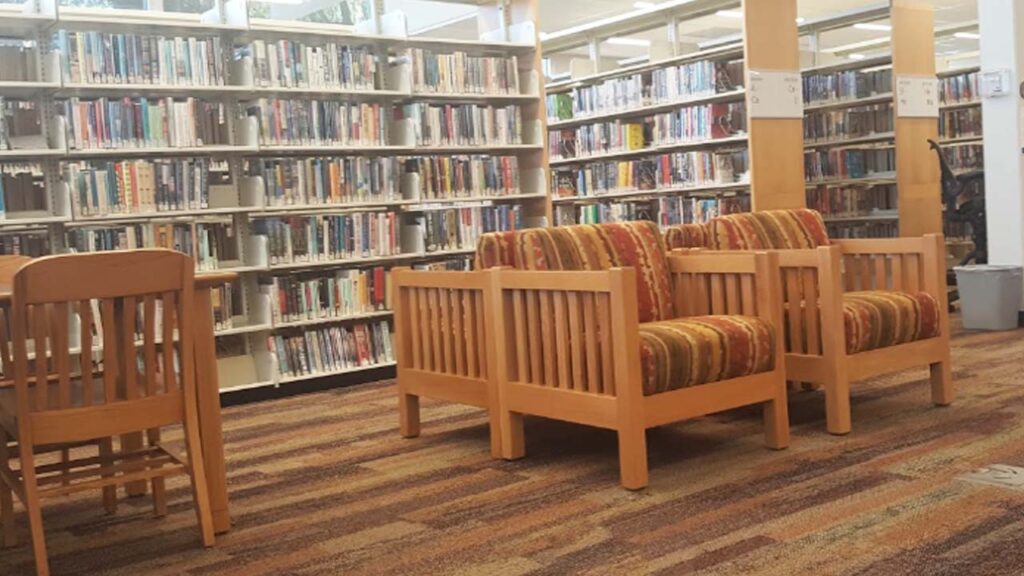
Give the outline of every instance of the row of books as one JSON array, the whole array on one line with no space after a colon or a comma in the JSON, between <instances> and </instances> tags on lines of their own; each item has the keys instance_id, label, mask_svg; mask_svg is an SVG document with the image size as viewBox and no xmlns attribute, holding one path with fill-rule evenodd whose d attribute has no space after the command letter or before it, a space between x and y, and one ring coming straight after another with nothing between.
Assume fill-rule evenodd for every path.
<instances>
[{"instance_id":1,"label":"row of books","mask_svg":"<svg viewBox=\"0 0 1024 576\"><path fill-rule=\"evenodd\" d=\"M378 59L370 48L357 46L351 46L330 42L320 45L313 45L291 40L268 41L254 40L250 45L236 52L236 57L248 55L252 58L254 85L262 87L305 88L325 88L372 91L376 88L378 75Z\"/></svg>"},{"instance_id":2,"label":"row of books","mask_svg":"<svg viewBox=\"0 0 1024 576\"><path fill-rule=\"evenodd\" d=\"M642 159L623 161L595 162L579 167L554 170L552 176L552 188L556 197L581 197L624 192L695 187L742 182L748 178L748 153L746 149L741 150L695 151L664 154Z\"/></svg>"},{"instance_id":3,"label":"row of books","mask_svg":"<svg viewBox=\"0 0 1024 576\"><path fill-rule=\"evenodd\" d=\"M0 69L0 81L7 82L37 81L37 54L38 46L33 43L27 43L21 40L7 39L0 39L0 62L5 63Z\"/></svg>"},{"instance_id":4,"label":"row of books","mask_svg":"<svg viewBox=\"0 0 1024 576\"><path fill-rule=\"evenodd\" d=\"M703 61L683 64L656 69L651 73L650 90L650 100L652 104L668 103L684 99L733 91L743 87L743 60L732 61Z\"/></svg>"},{"instance_id":5,"label":"row of books","mask_svg":"<svg viewBox=\"0 0 1024 576\"><path fill-rule=\"evenodd\" d=\"M650 127L640 122L611 121L585 125L572 129L557 130L549 132L549 144L553 159L563 159L585 157L604 154L644 149L648 146L650 139Z\"/></svg>"},{"instance_id":6,"label":"row of books","mask_svg":"<svg viewBox=\"0 0 1024 576\"><path fill-rule=\"evenodd\" d=\"M520 94L519 62L516 56L503 57L470 55L462 52L443 54L423 49L415 48L410 51L413 75L413 91L419 93L442 94L470 94L515 95Z\"/></svg>"},{"instance_id":7,"label":"row of books","mask_svg":"<svg viewBox=\"0 0 1024 576\"><path fill-rule=\"evenodd\" d=\"M130 33L115 33L59 30L55 38L55 45L60 55L65 82L92 84L140 84L190 86L223 86L226 78L221 38L215 36L206 38L153 36Z\"/></svg>"},{"instance_id":8,"label":"row of books","mask_svg":"<svg viewBox=\"0 0 1024 576\"><path fill-rule=\"evenodd\" d=\"M192 147L230 144L230 136L226 120L227 108L223 103L186 98L180 101L169 97L156 99L127 97L120 99L99 98L91 100L72 98L65 103L65 117L69 119L72 149L95 149L165 147Z\"/></svg>"},{"instance_id":9,"label":"row of books","mask_svg":"<svg viewBox=\"0 0 1024 576\"><path fill-rule=\"evenodd\" d=\"M513 195L521 193L518 158L514 156L491 156L475 155L466 156L421 157L409 160L405 162L406 172L419 174L419 198L423 200L459 198L458 197Z\"/></svg>"},{"instance_id":10,"label":"row of books","mask_svg":"<svg viewBox=\"0 0 1024 576\"><path fill-rule=\"evenodd\" d=\"M133 160L109 162L74 163L67 165L65 178L68 183L71 194L73 211L76 217L87 217L114 214L131 214L202 209L209 207L210 160L202 158L183 159Z\"/></svg>"},{"instance_id":11,"label":"row of books","mask_svg":"<svg viewBox=\"0 0 1024 576\"><path fill-rule=\"evenodd\" d=\"M942 110L939 117L939 133L941 138L957 138L981 135L983 131L982 110L979 106L978 107L960 108L949 110Z\"/></svg>"},{"instance_id":12,"label":"row of books","mask_svg":"<svg viewBox=\"0 0 1024 576\"><path fill-rule=\"evenodd\" d=\"M939 79L939 96L941 104L949 104L979 101L980 97L979 72L974 72L964 73L943 77Z\"/></svg>"},{"instance_id":13,"label":"row of books","mask_svg":"<svg viewBox=\"0 0 1024 576\"><path fill-rule=\"evenodd\" d=\"M148 248L165 248L179 251L189 255L194 259L198 270L216 270L223 261L237 261L239 257L239 246L233 224L229 222L209 222L173 223L153 222L76 228L69 230L67 236L69 249L79 252L94 252Z\"/></svg>"},{"instance_id":14,"label":"row of books","mask_svg":"<svg viewBox=\"0 0 1024 576\"><path fill-rule=\"evenodd\" d=\"M669 103L736 90L743 87L743 61L731 61L701 61L670 66L647 73L614 78L595 84L576 88L569 92L548 95L548 116L551 121L567 120L630 110L649 105Z\"/></svg>"},{"instance_id":15,"label":"row of books","mask_svg":"<svg viewBox=\"0 0 1024 576\"><path fill-rule=\"evenodd\" d=\"M892 211L897 209L898 195L896 185L885 185L868 187L832 186L821 186L807 191L807 206L820 212L827 218L846 218L866 216L877 214L881 211Z\"/></svg>"},{"instance_id":16,"label":"row of books","mask_svg":"<svg viewBox=\"0 0 1024 576\"><path fill-rule=\"evenodd\" d=\"M519 230L523 227L521 209L519 205L497 205L454 208L427 212L409 220L413 223L403 228L405 246L413 251L437 252L442 251L475 249L480 236L487 233ZM417 229L423 238L411 238Z\"/></svg>"},{"instance_id":17,"label":"row of books","mask_svg":"<svg viewBox=\"0 0 1024 576\"><path fill-rule=\"evenodd\" d=\"M890 174L895 171L895 148L887 147L849 148L822 150L818 149L805 151L805 179L809 182L837 178L861 178L879 174Z\"/></svg>"},{"instance_id":18,"label":"row of books","mask_svg":"<svg viewBox=\"0 0 1024 576\"><path fill-rule=\"evenodd\" d=\"M751 200L749 195L740 195L717 198L696 198L672 197L658 198L657 203L657 222L663 228L668 226L693 223L706 223L716 217L729 214L751 212Z\"/></svg>"},{"instance_id":19,"label":"row of books","mask_svg":"<svg viewBox=\"0 0 1024 576\"><path fill-rule=\"evenodd\" d=\"M403 109L403 117L412 121L415 137L415 141L418 146L463 146L486 145L513 145L522 143L523 124L521 111L519 106L494 107L471 104L457 105L436 105L424 103L407 104Z\"/></svg>"},{"instance_id":20,"label":"row of books","mask_svg":"<svg viewBox=\"0 0 1024 576\"><path fill-rule=\"evenodd\" d=\"M661 146L719 138L723 138L744 133L747 126L745 104L739 101L738 103L718 103L706 105L685 107L673 112L658 114L653 117L652 141L654 145Z\"/></svg>"},{"instance_id":21,"label":"row of books","mask_svg":"<svg viewBox=\"0 0 1024 576\"><path fill-rule=\"evenodd\" d=\"M884 104L863 106L838 110L814 111L805 115L804 122L804 137L806 141L826 141L856 138L894 131L893 112L891 104Z\"/></svg>"},{"instance_id":22,"label":"row of books","mask_svg":"<svg viewBox=\"0 0 1024 576\"><path fill-rule=\"evenodd\" d=\"M274 276L265 288L270 298L273 323L348 317L390 309L389 294L389 280L390 272L382 266L360 270L344 270L330 274Z\"/></svg>"},{"instance_id":23,"label":"row of books","mask_svg":"<svg viewBox=\"0 0 1024 576\"><path fill-rule=\"evenodd\" d=\"M8 165L0 165L0 219L8 212L42 211L47 209L47 202L45 186L42 176L37 167L32 165L10 164Z\"/></svg>"},{"instance_id":24,"label":"row of books","mask_svg":"<svg viewBox=\"0 0 1024 576\"><path fill-rule=\"evenodd\" d=\"M965 144L963 145L947 146L942 149L943 154L952 170L980 170L984 168L984 148L982 144Z\"/></svg>"},{"instance_id":25,"label":"row of books","mask_svg":"<svg viewBox=\"0 0 1024 576\"><path fill-rule=\"evenodd\" d=\"M49 233L45 230L38 231L12 232L0 234L0 254L5 255L22 255L32 257L38 257L52 254Z\"/></svg>"},{"instance_id":26,"label":"row of books","mask_svg":"<svg viewBox=\"0 0 1024 576\"><path fill-rule=\"evenodd\" d=\"M218 331L234 328L234 318L243 314L241 307L243 300L240 283L234 282L211 288L211 301L214 323L214 329ZM156 333L160 333L159 328Z\"/></svg>"},{"instance_id":27,"label":"row of books","mask_svg":"<svg viewBox=\"0 0 1024 576\"><path fill-rule=\"evenodd\" d=\"M830 238L837 239L893 238L899 237L899 226L898 222L859 222L855 223L845 222L826 222Z\"/></svg>"},{"instance_id":28,"label":"row of books","mask_svg":"<svg viewBox=\"0 0 1024 576\"><path fill-rule=\"evenodd\" d=\"M708 198L699 198L672 196L636 202L599 203L573 207L562 206L556 207L556 221L558 225L579 224L590 224L644 220L649 220L657 223L662 227L686 223L704 223L720 215L750 211L750 196L739 196Z\"/></svg>"},{"instance_id":29,"label":"row of books","mask_svg":"<svg viewBox=\"0 0 1024 576\"><path fill-rule=\"evenodd\" d=\"M250 160L247 165L247 174L262 177L267 206L275 207L296 205L337 204L396 200L399 196L398 177L401 171L401 162L395 158L348 157L318 158L274 158Z\"/></svg>"},{"instance_id":30,"label":"row of books","mask_svg":"<svg viewBox=\"0 0 1024 576\"><path fill-rule=\"evenodd\" d=\"M328 374L363 367L388 364L394 361L392 341L388 322L382 322L349 326L337 326L308 330L296 335L277 335L268 337L268 349L276 356L278 370L281 376L292 377Z\"/></svg>"},{"instance_id":31,"label":"row of books","mask_svg":"<svg viewBox=\"0 0 1024 576\"><path fill-rule=\"evenodd\" d=\"M280 264L334 261L395 255L400 253L397 213L392 212L367 212L355 214L278 217L256 220L256 233L267 236L271 264Z\"/></svg>"},{"instance_id":32,"label":"row of books","mask_svg":"<svg viewBox=\"0 0 1024 576\"><path fill-rule=\"evenodd\" d=\"M803 77L803 100L806 105L820 104L868 97L892 92L892 72L891 68L867 71L857 70L846 70L829 73L811 74Z\"/></svg>"},{"instance_id":33,"label":"row of books","mask_svg":"<svg viewBox=\"0 0 1024 576\"><path fill-rule=\"evenodd\" d=\"M352 103L335 100L258 99L256 106L250 108L250 114L258 118L260 126L260 143L264 145L339 145L380 146L386 143L386 120L378 103Z\"/></svg>"}]
</instances>

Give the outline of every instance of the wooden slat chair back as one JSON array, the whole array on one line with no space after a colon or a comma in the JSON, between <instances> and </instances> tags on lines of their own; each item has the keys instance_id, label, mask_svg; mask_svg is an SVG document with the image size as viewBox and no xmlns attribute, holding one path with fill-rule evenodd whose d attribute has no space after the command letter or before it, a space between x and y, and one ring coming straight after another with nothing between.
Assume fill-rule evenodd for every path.
<instances>
[{"instance_id":1,"label":"wooden slat chair back","mask_svg":"<svg viewBox=\"0 0 1024 576\"><path fill-rule=\"evenodd\" d=\"M5 447L8 436L17 441L21 473L12 472L5 453L0 471L8 488L19 494L29 514L38 573L48 573L39 505L40 498L102 488L109 499L116 484L152 480L157 515L167 512L162 478L174 474L189 474L204 544L212 545L213 533L198 430L193 338L193 262L186 255L166 250L144 250L127 252L56 256L38 259L22 267L14 277L11 320L14 397L0 403ZM75 444L146 431L149 446L112 453L109 442L101 444L99 457L74 459L58 465L35 467L34 447ZM166 449L160 442L159 429L177 423L184 423L187 453L184 458ZM71 328L79 332L73 347ZM94 360L101 369L93 371Z\"/></svg>"}]
</instances>

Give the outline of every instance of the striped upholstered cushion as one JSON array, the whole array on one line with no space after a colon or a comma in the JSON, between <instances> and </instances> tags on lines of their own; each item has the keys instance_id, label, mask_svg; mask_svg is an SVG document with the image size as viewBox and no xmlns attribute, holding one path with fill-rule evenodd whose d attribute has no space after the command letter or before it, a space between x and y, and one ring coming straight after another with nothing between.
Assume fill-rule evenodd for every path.
<instances>
[{"instance_id":1,"label":"striped upholstered cushion","mask_svg":"<svg viewBox=\"0 0 1024 576\"><path fill-rule=\"evenodd\" d=\"M634 267L637 274L639 314L640 323L673 318L667 258L660 231L654 223L647 221L634 222L524 229L514 233L490 234L484 236L479 242L476 257L479 269L500 265L509 265L521 270L597 271L618 267Z\"/></svg>"},{"instance_id":2,"label":"striped upholstered cushion","mask_svg":"<svg viewBox=\"0 0 1024 576\"><path fill-rule=\"evenodd\" d=\"M641 358L644 394L648 395L765 372L773 369L775 335L771 325L756 317L738 316L706 316L640 324Z\"/></svg>"},{"instance_id":3,"label":"striped upholstered cushion","mask_svg":"<svg viewBox=\"0 0 1024 576\"><path fill-rule=\"evenodd\" d=\"M940 312L938 300L925 292L911 293L892 291L865 291L845 293L843 304L847 355L938 336Z\"/></svg>"},{"instance_id":4,"label":"striped upholstered cushion","mask_svg":"<svg viewBox=\"0 0 1024 576\"><path fill-rule=\"evenodd\" d=\"M808 249L830 244L827 231L821 215L817 211L806 209L794 209L735 214L715 218L710 224L710 247L717 250Z\"/></svg>"},{"instance_id":5,"label":"striped upholstered cushion","mask_svg":"<svg viewBox=\"0 0 1024 576\"><path fill-rule=\"evenodd\" d=\"M704 248L709 247L710 235L710 227L706 224L691 223L672 226L666 229L664 234L666 246L669 250L683 248Z\"/></svg>"}]
</instances>

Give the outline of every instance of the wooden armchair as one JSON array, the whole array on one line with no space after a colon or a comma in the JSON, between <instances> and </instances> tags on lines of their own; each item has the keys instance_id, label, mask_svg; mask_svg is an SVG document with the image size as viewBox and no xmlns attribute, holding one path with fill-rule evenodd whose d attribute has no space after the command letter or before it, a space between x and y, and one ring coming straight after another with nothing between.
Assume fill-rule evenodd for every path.
<instances>
[{"instance_id":1,"label":"wooden armchair","mask_svg":"<svg viewBox=\"0 0 1024 576\"><path fill-rule=\"evenodd\" d=\"M850 382L922 365L929 365L933 404L942 406L950 404L954 397L950 363L949 332L943 237L938 235L910 238L862 240L829 240L821 215L811 210L791 210L731 215L715 219L708 225L708 247L712 250L774 250L779 256L786 330L786 371L788 380L824 385L828 432L841 435L851 431Z\"/></svg>"},{"instance_id":2,"label":"wooden armchair","mask_svg":"<svg viewBox=\"0 0 1024 576\"><path fill-rule=\"evenodd\" d=\"M468 273L400 273L395 276L398 377L403 435L418 433L418 395L432 396L487 407L490 413L492 454L513 460L524 455L522 415L530 414L614 429L619 433L622 485L631 489L647 485L645 429L744 405L764 403L768 446L783 449L789 442L785 382L781 357L781 312L774 256L747 254L711 258L698 254L667 258L658 229L649 222L634 223L537 229L488 237L481 244L477 264L515 265ZM472 356L486 346L486 355Z\"/></svg>"}]
</instances>

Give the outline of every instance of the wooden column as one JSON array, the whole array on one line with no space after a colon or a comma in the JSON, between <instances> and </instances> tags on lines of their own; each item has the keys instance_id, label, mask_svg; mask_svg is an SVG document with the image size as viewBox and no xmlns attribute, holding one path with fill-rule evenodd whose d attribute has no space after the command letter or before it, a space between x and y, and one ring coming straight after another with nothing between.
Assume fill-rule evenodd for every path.
<instances>
[{"instance_id":1,"label":"wooden column","mask_svg":"<svg viewBox=\"0 0 1024 576\"><path fill-rule=\"evenodd\" d=\"M539 169L544 173L539 189L547 192L543 198L527 200L522 203L525 225L537 224L542 217L548 226L553 225L553 210L551 202L546 102L541 45L539 34L539 22L540 0L492 0L491 4L480 5L478 20L478 29L481 34L492 32L506 26L517 26L530 22L534 23L532 42L535 47L531 52L518 54L521 86L525 88L528 82L535 82L537 98L520 104L524 124L537 119L540 123L538 136L543 144L543 148L518 155L520 172ZM521 37L512 40L523 42Z\"/></svg>"},{"instance_id":2,"label":"wooden column","mask_svg":"<svg viewBox=\"0 0 1024 576\"><path fill-rule=\"evenodd\" d=\"M803 131L802 118L752 118L751 113L751 96L748 90L747 101L752 204L753 211L806 207L806 197L803 162ZM743 0L745 70L794 72L799 76L800 64L796 18L797 14L796 0Z\"/></svg>"},{"instance_id":3,"label":"wooden column","mask_svg":"<svg viewBox=\"0 0 1024 576\"><path fill-rule=\"evenodd\" d=\"M938 122L936 117L900 117L900 98L895 99L895 141L900 235L905 236L919 236L929 233L939 233L943 231L942 219L941 178L939 162L935 152L929 149L928 139L938 140ZM892 0L891 11L894 86L900 76L936 76L934 45L934 14L931 5L920 0Z\"/></svg>"}]
</instances>

